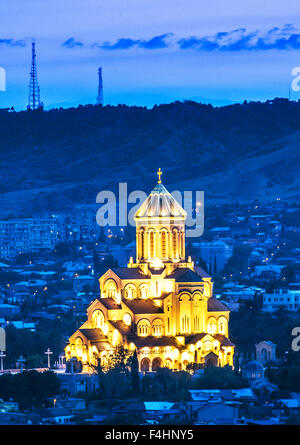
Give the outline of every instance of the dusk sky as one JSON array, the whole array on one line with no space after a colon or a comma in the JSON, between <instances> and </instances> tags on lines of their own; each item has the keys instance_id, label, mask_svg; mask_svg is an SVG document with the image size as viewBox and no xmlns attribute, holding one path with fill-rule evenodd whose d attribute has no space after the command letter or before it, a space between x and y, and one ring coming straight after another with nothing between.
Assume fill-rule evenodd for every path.
<instances>
[{"instance_id":1,"label":"dusk sky","mask_svg":"<svg viewBox=\"0 0 300 445\"><path fill-rule=\"evenodd\" d=\"M123 103L150 106L156 104L188 99L212 103L218 105L246 100L264 100L276 97L288 97L292 77L291 70L300 65L300 0L253 0L245 2L238 0L84 0L53 0L49 1L31 0L0 0L1 7L0 22L0 65L6 70L7 82L5 92L0 92L0 107L14 106L18 110L26 108L28 91L32 38L36 39L38 71L41 96L46 108L76 106L80 104L95 103L97 92L97 66L103 66L104 97L105 105ZM292 91L290 98L300 100L300 93Z\"/></svg>"}]
</instances>

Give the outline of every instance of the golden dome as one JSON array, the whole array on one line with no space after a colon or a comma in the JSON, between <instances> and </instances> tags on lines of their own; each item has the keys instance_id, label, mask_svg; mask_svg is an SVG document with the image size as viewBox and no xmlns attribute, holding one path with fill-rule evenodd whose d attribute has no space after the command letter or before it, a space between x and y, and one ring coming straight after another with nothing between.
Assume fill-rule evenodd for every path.
<instances>
[{"instance_id":1,"label":"golden dome","mask_svg":"<svg viewBox=\"0 0 300 445\"><path fill-rule=\"evenodd\" d=\"M186 212L170 193L166 189L163 184L159 182L139 208L135 215L135 221L146 218L149 219L156 218L169 219L167 218L186 219Z\"/></svg>"}]
</instances>

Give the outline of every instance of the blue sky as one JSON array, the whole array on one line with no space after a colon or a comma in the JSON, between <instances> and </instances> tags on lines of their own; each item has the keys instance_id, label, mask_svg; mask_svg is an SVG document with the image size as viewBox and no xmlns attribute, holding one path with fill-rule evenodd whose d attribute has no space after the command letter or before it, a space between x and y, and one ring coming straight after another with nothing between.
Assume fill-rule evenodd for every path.
<instances>
[{"instance_id":1,"label":"blue sky","mask_svg":"<svg viewBox=\"0 0 300 445\"><path fill-rule=\"evenodd\" d=\"M105 103L114 104L123 103L150 106L155 104L187 99L210 102L217 105L246 100L263 100L275 97L288 97L291 80L291 70L300 64L300 2L295 0L250 0L242 2L235 0L119 0L53 0L49 2L37 0L1 0L0 29L0 64L6 71L7 81L6 92L0 92L0 107L13 106L17 109L25 109L27 101L32 38L36 39L38 68L38 74L42 98L47 108L61 106L65 107L96 102L98 65L103 67L104 96ZM299 99L300 93L292 92L292 98Z\"/></svg>"}]
</instances>

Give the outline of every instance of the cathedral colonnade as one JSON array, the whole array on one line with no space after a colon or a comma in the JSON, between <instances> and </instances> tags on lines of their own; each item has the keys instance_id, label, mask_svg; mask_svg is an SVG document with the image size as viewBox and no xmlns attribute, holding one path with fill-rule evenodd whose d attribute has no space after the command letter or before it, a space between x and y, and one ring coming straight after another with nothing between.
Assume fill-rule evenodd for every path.
<instances>
[{"instance_id":1,"label":"cathedral colonnade","mask_svg":"<svg viewBox=\"0 0 300 445\"><path fill-rule=\"evenodd\" d=\"M150 261L158 258L164 261L181 261L185 256L185 234L183 228L175 226L173 227L167 227L163 226L159 228L151 227L147 228L141 226L137 232L137 260L141 261L145 260Z\"/></svg>"}]
</instances>

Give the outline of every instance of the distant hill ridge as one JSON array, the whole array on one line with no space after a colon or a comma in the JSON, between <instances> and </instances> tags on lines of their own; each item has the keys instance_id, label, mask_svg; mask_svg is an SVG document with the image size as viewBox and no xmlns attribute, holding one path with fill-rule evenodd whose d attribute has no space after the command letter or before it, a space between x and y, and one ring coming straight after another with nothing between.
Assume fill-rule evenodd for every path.
<instances>
[{"instance_id":1,"label":"distant hill ridge","mask_svg":"<svg viewBox=\"0 0 300 445\"><path fill-rule=\"evenodd\" d=\"M155 181L155 173L158 166L163 169L163 181L170 190L180 188L204 190L209 202L235 200L249 201L256 197L271 201L279 195L282 199L299 199L299 191L300 115L300 102L291 102L286 99L275 99L264 103L254 102L218 107L188 101L156 106L151 109L121 105L100 107L92 105L38 112L8 112L0 109L0 217L9 215L26 216L35 211L65 208L77 202L93 203L97 192L104 188L113 189L118 182L128 182L128 187L148 191Z\"/></svg>"}]
</instances>

